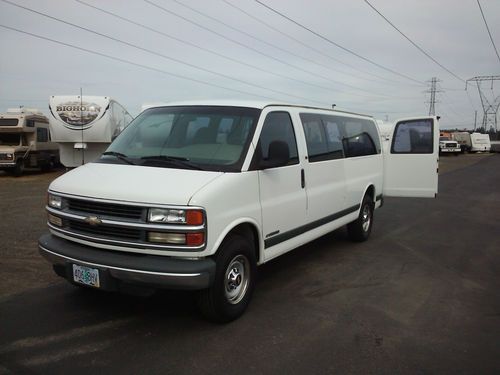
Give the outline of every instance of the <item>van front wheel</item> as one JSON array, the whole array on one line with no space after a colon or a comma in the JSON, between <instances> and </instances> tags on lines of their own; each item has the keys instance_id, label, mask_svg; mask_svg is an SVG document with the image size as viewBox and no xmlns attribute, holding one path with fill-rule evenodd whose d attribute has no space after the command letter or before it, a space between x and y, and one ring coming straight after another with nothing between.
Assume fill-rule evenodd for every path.
<instances>
[{"instance_id":1,"label":"van front wheel","mask_svg":"<svg viewBox=\"0 0 500 375\"><path fill-rule=\"evenodd\" d=\"M373 213L374 205L372 200L370 196L365 195L362 202L359 215L357 220L347 225L348 233L351 240L357 242L362 242L367 240L371 232L373 224Z\"/></svg>"},{"instance_id":2,"label":"van front wheel","mask_svg":"<svg viewBox=\"0 0 500 375\"><path fill-rule=\"evenodd\" d=\"M256 271L256 262L254 250L247 239L238 235L232 235L224 241L216 256L216 272L213 284L210 288L199 292L198 301L201 312L209 319L216 322L225 323L236 319L242 315L249 304L255 283Z\"/></svg>"}]
</instances>

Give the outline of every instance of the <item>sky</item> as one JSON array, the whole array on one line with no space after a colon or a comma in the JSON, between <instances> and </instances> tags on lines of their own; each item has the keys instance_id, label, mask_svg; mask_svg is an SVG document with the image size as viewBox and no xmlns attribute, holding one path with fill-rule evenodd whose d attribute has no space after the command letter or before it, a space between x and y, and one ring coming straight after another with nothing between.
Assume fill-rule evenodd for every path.
<instances>
[{"instance_id":1,"label":"sky","mask_svg":"<svg viewBox=\"0 0 500 375\"><path fill-rule=\"evenodd\" d=\"M0 0L0 113L17 106L34 107L47 114L50 95L78 95L81 87L83 95L109 96L121 103L135 117L144 104L191 100L237 99L299 104L340 109L371 115L378 119L389 121L410 116L429 115L430 78L438 78L436 114L441 116L441 128L473 128L476 109L478 125L482 119L482 107L476 84L464 81L477 76L500 75L500 62L487 31L477 0L335 0L92 0ZM494 43L500 51L500 0L479 0ZM500 81L482 83L482 88L489 102L500 94ZM376 12L370 4L422 50L411 43Z\"/></svg>"}]
</instances>

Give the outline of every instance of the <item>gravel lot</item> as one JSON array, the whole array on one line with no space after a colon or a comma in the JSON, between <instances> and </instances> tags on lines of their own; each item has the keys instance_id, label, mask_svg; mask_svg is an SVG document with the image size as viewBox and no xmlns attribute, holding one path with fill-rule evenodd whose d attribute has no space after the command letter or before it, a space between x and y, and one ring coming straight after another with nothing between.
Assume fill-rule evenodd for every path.
<instances>
[{"instance_id":1,"label":"gravel lot","mask_svg":"<svg viewBox=\"0 0 500 375\"><path fill-rule=\"evenodd\" d=\"M37 238L46 231L44 208L46 187L63 171L46 174L32 173L18 179L0 174L0 209L2 213L0 252L0 315L2 324L0 338L0 374L34 373L67 374L110 373L195 374L240 372L244 374L407 373L500 373L499 341L500 333L500 220L500 155L468 154L440 158L440 192L437 199L387 199L385 206L376 212L374 230L369 241L359 244L349 243L344 230L338 230L261 267L259 282L250 308L241 319L224 326L208 323L199 316L188 293L163 292L148 298L142 298L80 290L53 275L49 265L37 254Z\"/></svg>"},{"instance_id":2,"label":"gravel lot","mask_svg":"<svg viewBox=\"0 0 500 375\"><path fill-rule=\"evenodd\" d=\"M0 298L32 288L35 288L62 281L52 273L52 270L38 254L37 243L38 237L46 231L46 215L44 209L47 189L50 182L62 174L63 170L50 173L28 172L23 176L17 178L0 171L0 209L3 219L0 223L0 232L2 240L0 244L0 280ZM484 158L494 155L477 153L457 156L444 156L440 158L440 174L463 168L478 162Z\"/></svg>"}]
</instances>

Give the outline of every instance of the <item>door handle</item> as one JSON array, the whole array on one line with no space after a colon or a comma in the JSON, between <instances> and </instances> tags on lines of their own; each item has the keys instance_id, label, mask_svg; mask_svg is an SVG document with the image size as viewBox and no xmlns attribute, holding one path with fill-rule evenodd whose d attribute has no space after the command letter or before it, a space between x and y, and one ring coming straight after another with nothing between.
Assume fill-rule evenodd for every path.
<instances>
[{"instance_id":1,"label":"door handle","mask_svg":"<svg viewBox=\"0 0 500 375\"><path fill-rule=\"evenodd\" d=\"M301 187L304 188L305 188L305 174L304 169L301 169Z\"/></svg>"}]
</instances>

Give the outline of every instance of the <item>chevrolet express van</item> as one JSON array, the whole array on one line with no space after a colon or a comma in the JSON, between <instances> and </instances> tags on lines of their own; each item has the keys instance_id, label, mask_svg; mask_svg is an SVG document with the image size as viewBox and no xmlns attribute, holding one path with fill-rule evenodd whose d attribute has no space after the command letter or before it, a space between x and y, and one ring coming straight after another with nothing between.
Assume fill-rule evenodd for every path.
<instances>
[{"instance_id":1,"label":"chevrolet express van","mask_svg":"<svg viewBox=\"0 0 500 375\"><path fill-rule=\"evenodd\" d=\"M257 266L345 225L353 241L365 241L372 231L374 210L381 207L385 196L418 197L434 197L437 192L439 126L435 117L414 118L397 121L386 153L381 150L380 136L373 117L325 109L268 103L230 102L196 103L192 102L155 107L143 111L113 142L98 160L75 169L54 180L49 187L47 208L49 233L39 238L39 251L53 266L56 273L74 284L112 291L124 290L129 286L151 288L175 288L196 290L201 311L212 320L224 322L238 318L248 306L255 285Z\"/></svg>"}]
</instances>

